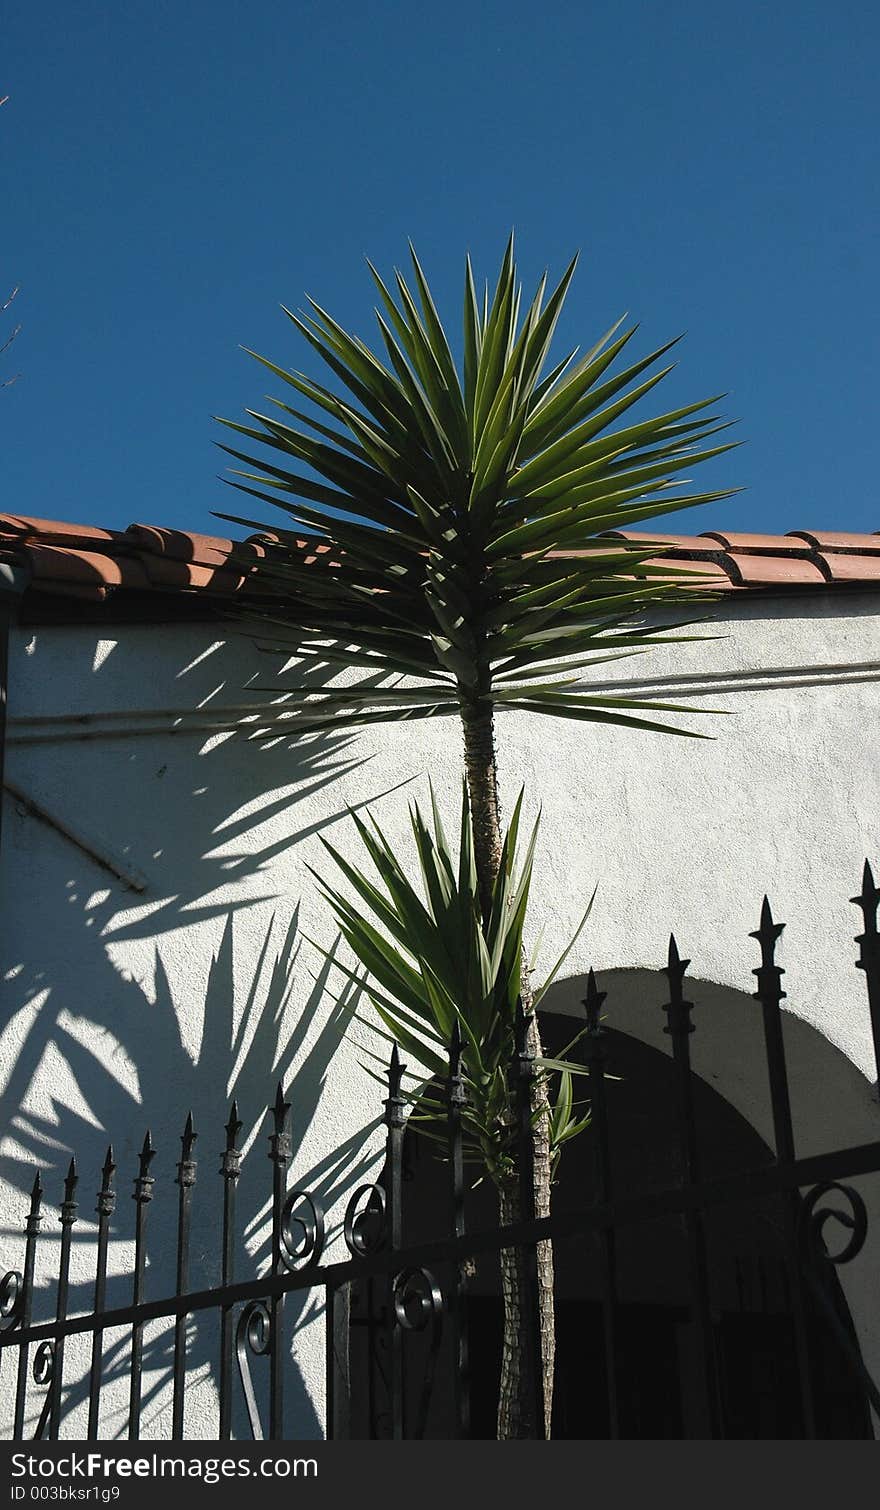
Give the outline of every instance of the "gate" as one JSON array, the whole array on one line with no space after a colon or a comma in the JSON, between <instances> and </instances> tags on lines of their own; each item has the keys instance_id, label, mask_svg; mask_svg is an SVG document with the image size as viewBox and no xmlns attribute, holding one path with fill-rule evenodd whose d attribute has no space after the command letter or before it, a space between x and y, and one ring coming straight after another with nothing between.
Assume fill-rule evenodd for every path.
<instances>
[{"instance_id":1,"label":"gate","mask_svg":"<svg viewBox=\"0 0 880 1510\"><path fill-rule=\"evenodd\" d=\"M592 1199L577 1209L506 1226L467 1231L461 1118L465 1096L460 1035L450 1043L444 1087L447 1111L447 1213L435 1240L404 1246L406 1096L399 1052L392 1050L384 1102L385 1158L380 1180L360 1186L348 1201L342 1224L345 1258L325 1260L326 1216L316 1196L288 1185L292 1150L289 1103L280 1084L270 1110L271 1250L267 1273L243 1280L235 1278L236 1190L242 1167L238 1106L231 1107L221 1154L222 1224L219 1285L192 1291L189 1279L197 1166L192 1116L187 1117L177 1169L176 1292L159 1300L146 1296L147 1228L156 1182L150 1170L155 1150L147 1133L134 1180L134 1255L129 1306L107 1308L108 1245L116 1206L116 1166L109 1148L98 1189L94 1297L89 1315L68 1315L71 1250L77 1220L79 1175L72 1159L60 1204L61 1237L54 1321L33 1321L36 1256L44 1214L42 1177L36 1173L26 1220L23 1266L0 1281L0 1355L7 1436L55 1439L65 1434L65 1345L75 1335L90 1339L87 1440L100 1437L105 1332L127 1328L127 1436L141 1438L144 1328L158 1319L173 1325L169 1362L171 1439L184 1438L188 1318L209 1312L218 1318L216 1437L231 1439L235 1394L240 1391L253 1439L283 1440L285 1381L291 1353L284 1308L290 1297L316 1291L325 1317L326 1437L347 1436L355 1417L367 1422L364 1434L422 1438L438 1391L448 1400L449 1435L471 1436L471 1381L479 1371L469 1335L469 1276L474 1261L515 1245L523 1251L531 1315L529 1374L533 1424L544 1417L539 1351L536 1244L546 1238L592 1243L601 1285L595 1316L598 1343L582 1366L602 1371L592 1384L604 1394L603 1436L626 1434L621 1404L634 1358L621 1329L617 1249L622 1235L674 1217L684 1234L691 1333L703 1436L722 1437L731 1431L728 1369L713 1307L706 1225L715 1210L773 1203L781 1235L781 1267L790 1321L785 1345L797 1396L797 1436L822 1435L816 1408L816 1359L810 1331L817 1316L867 1415L880 1422L880 1392L865 1366L854 1330L843 1311L833 1272L863 1250L869 1228L866 1202L851 1180L880 1174L880 1140L797 1159L782 1027L782 971L774 959L780 933L765 897L755 938L762 954L756 981L776 1150L769 1161L739 1174L704 1178L690 1055L693 1007L684 994L687 965L669 940L666 1013L675 1091L670 1113L678 1150L679 1179L665 1188L633 1196L615 1191L607 1106L604 998L590 970L584 1001L587 1026L581 1041L592 1116L588 1137L594 1168ZM511 1068L518 1118L522 1211L534 1211L531 1124L532 1083L541 1070L529 1051L526 1019L520 1006ZM876 1063L880 1064L880 894L867 861L857 904L864 920L857 966L865 975ZM366 1408L352 1411L352 1392L367 1391ZM596 1436L595 1419L584 1418L580 1435ZM352 1379L352 1358L362 1358L361 1376ZM251 1365L268 1375L256 1382Z\"/></svg>"}]
</instances>

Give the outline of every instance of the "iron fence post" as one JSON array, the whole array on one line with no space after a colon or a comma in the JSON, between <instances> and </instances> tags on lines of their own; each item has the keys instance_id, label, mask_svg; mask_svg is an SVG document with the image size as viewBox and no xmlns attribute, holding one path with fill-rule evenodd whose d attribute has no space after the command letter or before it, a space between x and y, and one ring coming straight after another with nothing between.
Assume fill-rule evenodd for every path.
<instances>
[{"instance_id":1,"label":"iron fence post","mask_svg":"<svg viewBox=\"0 0 880 1510\"><path fill-rule=\"evenodd\" d=\"M587 1029L584 1041L584 1056L587 1064L596 1188L595 1205L602 1206L612 1203L612 1188L608 1119L605 1081L607 1050L599 1013L608 994L598 990L593 969L589 969L584 1001ZM620 1436L616 1344L616 1242L614 1226L602 1226L597 1235L599 1252L609 1425L611 1440Z\"/></svg>"},{"instance_id":2,"label":"iron fence post","mask_svg":"<svg viewBox=\"0 0 880 1510\"><path fill-rule=\"evenodd\" d=\"M777 1164L791 1165L795 1158L795 1151L787 1069L782 1026L781 1001L787 996L780 985L784 970L775 961L775 950L786 925L774 923L768 898L764 895L759 928L749 935L761 944L762 964L753 970L758 986L755 997L761 1004ZM782 1197L786 1270L790 1284L801 1407L805 1437L816 1437L815 1413L803 1277L799 1260L797 1236L799 1199L796 1191L785 1191Z\"/></svg>"},{"instance_id":3,"label":"iron fence post","mask_svg":"<svg viewBox=\"0 0 880 1510\"><path fill-rule=\"evenodd\" d=\"M94 1297L93 1306L95 1314L98 1318L105 1309L106 1279L110 1219L115 1209L116 1195L113 1186L115 1166L111 1144L108 1148L102 1172L102 1184L97 1198L98 1228L98 1240ZM98 1436L99 1420L103 1328L97 1326L94 1330L89 1388L88 1440L96 1440Z\"/></svg>"},{"instance_id":4,"label":"iron fence post","mask_svg":"<svg viewBox=\"0 0 880 1510\"><path fill-rule=\"evenodd\" d=\"M64 1198L60 1207L61 1240L56 1318L57 1322L64 1322L67 1315L69 1287L69 1271L73 1224L77 1216L77 1204L75 1194L78 1182L75 1160L72 1156L64 1185ZM49 1440L58 1439L63 1378L65 1339L62 1333L55 1342L51 1388L51 1400L49 1420Z\"/></svg>"},{"instance_id":5,"label":"iron fence post","mask_svg":"<svg viewBox=\"0 0 880 1510\"><path fill-rule=\"evenodd\" d=\"M37 1171L32 1189L30 1204L26 1225L26 1246L20 1306L21 1329L24 1333L31 1324L36 1246L42 1220L41 1202L43 1190L39 1171ZM26 1400L29 1347L24 1339L19 1349L15 1400L14 1439L22 1439Z\"/></svg>"},{"instance_id":6,"label":"iron fence post","mask_svg":"<svg viewBox=\"0 0 880 1510\"><path fill-rule=\"evenodd\" d=\"M694 1005L683 997L683 978L690 961L680 957L675 939L671 934L665 972L669 986L669 1000L664 1009L668 1019L664 1032L670 1035L676 1072L676 1109L682 1184L686 1187L696 1185L699 1179L698 1141L693 1102L693 1089L689 1037L696 1030L689 1017ZM722 1430L705 1235L702 1210L689 1206L684 1215L693 1310L703 1375L707 1433L712 1438L721 1437Z\"/></svg>"},{"instance_id":7,"label":"iron fence post","mask_svg":"<svg viewBox=\"0 0 880 1510\"><path fill-rule=\"evenodd\" d=\"M232 1284L234 1275L235 1231L235 1203L237 1183L240 1175L241 1155L236 1145L243 1124L238 1115L237 1101L233 1099L225 1128L226 1141L221 1160L220 1172L224 1180L223 1203L221 1282L224 1288ZM229 1440L231 1433L233 1322L232 1308L229 1304L221 1306L220 1323L219 1419L219 1440Z\"/></svg>"},{"instance_id":8,"label":"iron fence post","mask_svg":"<svg viewBox=\"0 0 880 1510\"><path fill-rule=\"evenodd\" d=\"M188 1115L181 1141L181 1158L177 1166L178 1202L178 1235L176 1289L179 1297L185 1296L188 1286L189 1255L192 1199L198 1163L193 1157L194 1146L198 1136L194 1130L191 1110ZM172 1423L172 1440L180 1440L183 1436L184 1420L187 1311L179 1311L175 1320L173 1378Z\"/></svg>"},{"instance_id":9,"label":"iron fence post","mask_svg":"<svg viewBox=\"0 0 880 1510\"><path fill-rule=\"evenodd\" d=\"M146 1252L145 1245L147 1209L152 1197L155 1180L149 1170L156 1153L148 1129L139 1157L139 1170L134 1182L133 1199L136 1205L135 1256L133 1291L133 1306L139 1306L143 1298ZM129 1406L129 1439L138 1440L140 1429L142 1353L143 1349L143 1324L136 1322L132 1326L130 1399Z\"/></svg>"},{"instance_id":10,"label":"iron fence post","mask_svg":"<svg viewBox=\"0 0 880 1510\"><path fill-rule=\"evenodd\" d=\"M447 1084L447 1145L449 1162L451 1231L455 1237L463 1237L466 1229L464 1204L465 1194L462 1117L467 1101L462 1058L462 1036L459 1022L456 1017L450 1042ZM455 1267L455 1280L451 1306L453 1333L453 1384L457 1430L460 1438L470 1437L470 1368L465 1264L459 1261Z\"/></svg>"},{"instance_id":11,"label":"iron fence post","mask_svg":"<svg viewBox=\"0 0 880 1510\"><path fill-rule=\"evenodd\" d=\"M392 1049L388 1071L388 1096L385 1101L386 1159L383 1175L388 1206L388 1242L392 1254L402 1247L402 1147L405 1124L405 1099L401 1094L402 1079L407 1066L402 1064L396 1043ZM391 1359L391 1398L392 1440L403 1440L405 1432L403 1330L397 1322L394 1299L395 1277L393 1270L388 1275L387 1294L388 1319Z\"/></svg>"},{"instance_id":12,"label":"iron fence post","mask_svg":"<svg viewBox=\"0 0 880 1510\"><path fill-rule=\"evenodd\" d=\"M269 1140L269 1157L272 1162L272 1208L271 1273L274 1277L284 1271L281 1255L281 1227L286 1188L286 1172L292 1156L292 1147L289 1123L290 1103L286 1101L282 1085L279 1081L274 1104L272 1108L273 1130ZM283 1440L284 1295L272 1297L270 1309L271 1321L269 1339L270 1383L269 1440Z\"/></svg>"}]
</instances>

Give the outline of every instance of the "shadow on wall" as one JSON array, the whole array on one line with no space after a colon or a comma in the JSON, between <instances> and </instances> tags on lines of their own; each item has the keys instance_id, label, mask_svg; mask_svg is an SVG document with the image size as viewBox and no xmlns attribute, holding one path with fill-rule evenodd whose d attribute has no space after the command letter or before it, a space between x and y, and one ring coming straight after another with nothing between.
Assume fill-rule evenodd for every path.
<instances>
[{"instance_id":1,"label":"shadow on wall","mask_svg":"<svg viewBox=\"0 0 880 1510\"><path fill-rule=\"evenodd\" d=\"M292 1103L293 1180L317 1193L332 1211L375 1162L361 1129L327 1137L322 1095L354 1003L344 998L320 1012L333 983L328 962L310 982L298 939L299 846L346 814L346 777L366 765L351 736L316 734L256 741L252 734L126 737L133 714L113 739L84 739L57 719L32 743L13 726L7 761L8 779L40 808L7 797L3 843L4 1009L0 1046L0 1174L6 1185L1 1228L9 1267L20 1267L23 1224L35 1166L42 1170L45 1215L38 1257L35 1321L53 1313L58 1249L57 1209L71 1152L78 1158L80 1214L74 1234L70 1313L92 1309L95 1241L94 1202L108 1140L113 1142L118 1196L112 1227L107 1306L129 1304L134 1204L130 1198L145 1129L153 1130L156 1184L149 1212L147 1296L174 1294L178 1140L190 1109L199 1136L190 1283L196 1289L219 1282L223 1125L233 1096L244 1124L238 1146L246 1150L238 1193L236 1276L246 1278L267 1270L271 1178L265 1112L280 1079ZM180 669L180 639L160 646L152 673L180 702L182 731L190 709L247 676L248 692L272 687L272 675L254 674L240 646L199 656ZM64 675L74 688L86 681L91 708L116 706L129 680L126 706L145 701L137 691L144 664L142 640L129 651L126 640L100 665L93 637L81 630L65 641ZM172 1336L167 1328L145 1342L143 1423L166 1433ZM187 1378L211 1385L219 1331L207 1315L190 1321ZM305 1438L321 1435L310 1389L291 1375L286 1402L289 1434ZM125 1379L130 1339L107 1334L104 1372L108 1385ZM128 880L110 874L40 813L56 816ZM316 1312L306 1293L288 1301L288 1323L296 1334ZM101 1435L125 1434L128 1419L121 1403L102 1413ZM65 1412L81 1421L87 1380L66 1389ZM375 1105L364 1076L364 1105Z\"/></svg>"},{"instance_id":2,"label":"shadow on wall","mask_svg":"<svg viewBox=\"0 0 880 1510\"><path fill-rule=\"evenodd\" d=\"M880 1123L876 1086L816 1028L797 1016L790 1001L781 1016L796 1157L805 1158L875 1144ZM685 981L685 997L693 1004L690 1059L694 1074L734 1110L770 1150L776 1147L762 1012L752 995L699 977L696 957ZM668 1058L670 1049L664 1005L669 999L666 973L621 967L597 972L598 987L608 995L603 1007L607 1027ZM868 1214L867 1241L863 1250L837 1272L851 1315L865 1364L875 1379L880 1377L880 1316L876 1302L876 1277L880 1245L880 1178L875 1173L843 1179L859 1191ZM670 1172L661 1141L653 1134L648 1109L640 1109L637 1093L628 1112L627 1136L633 1138L642 1177L661 1185ZM544 1009L563 1018L581 1018L582 979L569 977L558 980L547 992ZM639 1189L632 1167L621 1172L622 1188ZM726 1173L721 1150L714 1150L720 1168L705 1167L705 1177ZM839 957L841 974L853 966L844 948ZM839 1250L842 1246L829 1231L829 1245ZM869 1020L866 994L864 1012Z\"/></svg>"}]
</instances>

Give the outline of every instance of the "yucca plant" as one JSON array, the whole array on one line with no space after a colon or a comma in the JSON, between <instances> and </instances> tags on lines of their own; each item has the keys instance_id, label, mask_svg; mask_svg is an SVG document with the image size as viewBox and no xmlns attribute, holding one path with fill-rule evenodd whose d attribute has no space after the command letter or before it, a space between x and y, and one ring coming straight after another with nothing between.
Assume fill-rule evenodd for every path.
<instances>
[{"instance_id":1,"label":"yucca plant","mask_svg":"<svg viewBox=\"0 0 880 1510\"><path fill-rule=\"evenodd\" d=\"M373 267L384 361L311 300L309 313L284 312L338 381L336 390L257 356L299 399L268 414L248 410L249 424L223 422L247 440L268 447L273 459L224 446L239 463L232 485L288 514L287 528L224 515L273 535L235 606L287 656L294 647L303 673L315 665L363 669L367 684L317 688L306 677L284 690L310 728L453 716L460 721L474 834L474 859L483 921L490 918L503 847L495 761L495 714L515 710L647 730L685 731L647 714L682 710L594 691L584 676L592 667L650 646L663 626L644 617L646 610L694 599L693 585L645 550L609 533L674 510L726 496L732 491L681 492L680 473L731 448L715 437L726 427L708 399L618 424L672 369L663 361L674 341L614 371L636 328L616 324L583 356L551 361L551 344L574 270L574 260L546 301L546 276L524 313L510 238L493 296L478 295L469 259L465 271L462 357L459 369L418 259L412 251L414 289L396 273L396 299ZM549 1108L539 1100L535 1125L536 1215L547 1215L550 1197ZM552 1399L553 1335L551 1254L540 1245L545 1400ZM523 1381L513 1375L498 1416L501 1436L520 1433ZM520 1216L517 1186L502 1189L502 1219ZM537 1018L530 1014L531 1045L540 1053ZM528 971L523 971L522 996L530 1011Z\"/></svg>"},{"instance_id":2,"label":"yucca plant","mask_svg":"<svg viewBox=\"0 0 880 1510\"><path fill-rule=\"evenodd\" d=\"M487 916L481 906L467 787L462 793L458 858L449 847L432 789L432 825L427 824L417 803L410 804L410 821L421 888L413 884L402 861L376 821L351 815L375 875L348 861L327 839L321 842L349 883L351 894L312 872L357 963L353 970L340 962L335 950L320 949L349 984L362 989L380 1023L354 1009L352 1015L381 1038L403 1049L419 1068L404 1096L411 1103L410 1124L416 1132L446 1147L446 1101L443 1085L451 1042L459 1041L466 1099L461 1111L464 1159L495 1184L503 1214L518 1180L519 1132L515 1088L511 1083L520 1006L523 937L537 836L537 822L520 857L517 852L523 793L517 798L503 843ZM536 1430L526 1397L528 1340L518 1321L527 1280L521 1252L513 1247L502 1252L502 1287L505 1316L518 1318L505 1328L499 1392L499 1435L510 1436ZM576 1034L560 1058L536 1058L551 1183L563 1147L589 1125L589 1111L574 1095L573 1078L584 1071L567 1056L581 1035ZM533 1011L559 971L591 911L592 897L577 930L543 983L531 996ZM387 1051L369 1057L385 1068ZM382 1085L386 1076L366 1067Z\"/></svg>"},{"instance_id":3,"label":"yucca plant","mask_svg":"<svg viewBox=\"0 0 880 1510\"><path fill-rule=\"evenodd\" d=\"M316 945L349 984L362 989L380 1022L353 1010L352 1015L386 1042L401 1047L420 1067L408 1092L414 1130L445 1145L446 1100L438 1083L447 1074L449 1045L457 1028L462 1044L462 1074L468 1097L461 1114L465 1156L503 1189L516 1178L516 1139L510 1082L521 979L523 939L538 829L537 821L520 855L518 847L523 792L518 797L506 832L489 915L484 919L480 902L467 788L462 793L457 857L447 839L432 788L430 824L415 801L409 810L419 884L413 884L405 865L374 818L350 814L375 875L348 861L326 838L322 844L348 882L353 896L312 869L319 890L328 903L357 963L351 969L332 951ZM575 1060L541 1057L538 1068L548 1073L551 1165L554 1170L562 1147L589 1124L589 1116L574 1099L572 1077L583 1072ZM557 975L590 913L592 897L575 933L532 999L534 1009ZM369 1056L384 1068L388 1050ZM368 1072L382 1085L386 1077L377 1070Z\"/></svg>"}]
</instances>

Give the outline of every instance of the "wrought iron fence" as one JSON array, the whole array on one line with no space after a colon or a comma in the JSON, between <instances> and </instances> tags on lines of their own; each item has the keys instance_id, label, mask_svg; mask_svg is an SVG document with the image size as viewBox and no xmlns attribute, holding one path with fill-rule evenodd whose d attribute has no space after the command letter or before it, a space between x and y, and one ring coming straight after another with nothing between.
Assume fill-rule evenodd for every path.
<instances>
[{"instance_id":1,"label":"wrought iron fence","mask_svg":"<svg viewBox=\"0 0 880 1510\"><path fill-rule=\"evenodd\" d=\"M475 1231L466 1231L462 1112L466 1103L460 1034L450 1043L445 1081L447 1213L435 1241L403 1245L404 1147L407 1113L400 1057L392 1050L384 1102L385 1155L381 1178L358 1188L348 1202L341 1229L348 1256L322 1263L327 1228L320 1200L304 1188L287 1189L293 1154L289 1103L280 1084L271 1108L271 1252L266 1274L245 1280L235 1278L236 1195L243 1156L237 1144L243 1125L233 1100L221 1155L222 1223L220 1284L203 1290L189 1289L190 1250L197 1169L192 1115L186 1119L177 1171L176 1292L165 1298L146 1298L147 1223L156 1183L150 1169L156 1151L147 1132L134 1181L135 1222L131 1304L107 1308L108 1245L117 1199L114 1153L108 1148L98 1193L94 1295L91 1313L69 1316L71 1242L77 1220L79 1176L72 1158L60 1206L61 1239L54 1321L33 1322L35 1260L44 1214L41 1175L35 1177L26 1221L23 1269L7 1273L0 1284L0 1364L16 1356L14 1389L2 1390L14 1439L22 1438L28 1413L40 1405L35 1438L61 1436L65 1406L65 1343L76 1334L91 1337L87 1439L99 1437L104 1334L112 1328L129 1328L127 1435L141 1436L144 1327L159 1318L173 1323L170 1437L183 1438L188 1318L209 1311L219 1318L216 1432L220 1440L232 1437L234 1392L240 1388L253 1438L283 1439L285 1378L291 1351L285 1331L285 1301L298 1291L322 1293L326 1344L326 1433L329 1438L347 1433L351 1384L346 1342L352 1286L364 1286L383 1303L367 1310L370 1370L382 1350L387 1389L387 1434L396 1439L424 1434L443 1341L454 1425L447 1434L468 1437L471 1428L468 1282L472 1259L515 1246L522 1250L529 1301L531 1431L544 1418L536 1266L537 1243L575 1238L593 1243L598 1262L601 1347L595 1354L604 1373L608 1436L623 1435L617 1249L622 1233L674 1217L684 1229L689 1294L705 1435L722 1437L727 1426L705 1227L711 1212L735 1203L778 1202L802 1437L819 1436L808 1311L818 1309L860 1395L880 1421L880 1393L864 1364L855 1333L843 1316L828 1275L862 1251L868 1230L867 1204L849 1179L880 1173L880 1140L797 1159L782 1024L782 974L774 954L784 925L775 922L765 897L755 938L762 954L756 981L776 1148L771 1162L736 1174L704 1179L690 1055L693 1004L683 994L687 965L669 940L667 1020L675 1089L672 1111L680 1175L675 1184L634 1196L615 1192L606 1090L606 1031L600 1016L605 997L590 970L586 983L583 1052L591 1106L592 1200L576 1209ZM528 1046L527 1021L520 1008L511 1071L517 1111L522 1211L535 1212L531 1094L539 1069ZM851 900L863 911L858 967L865 975L876 1062L880 1065L880 892L866 861L860 895ZM263 1422L250 1366L256 1356L268 1360L268 1417ZM405 1380L407 1349L421 1332L419 1386L414 1392ZM825 1237L836 1222L846 1237L835 1251ZM590 1437L594 1423L583 1420L581 1435Z\"/></svg>"}]
</instances>

